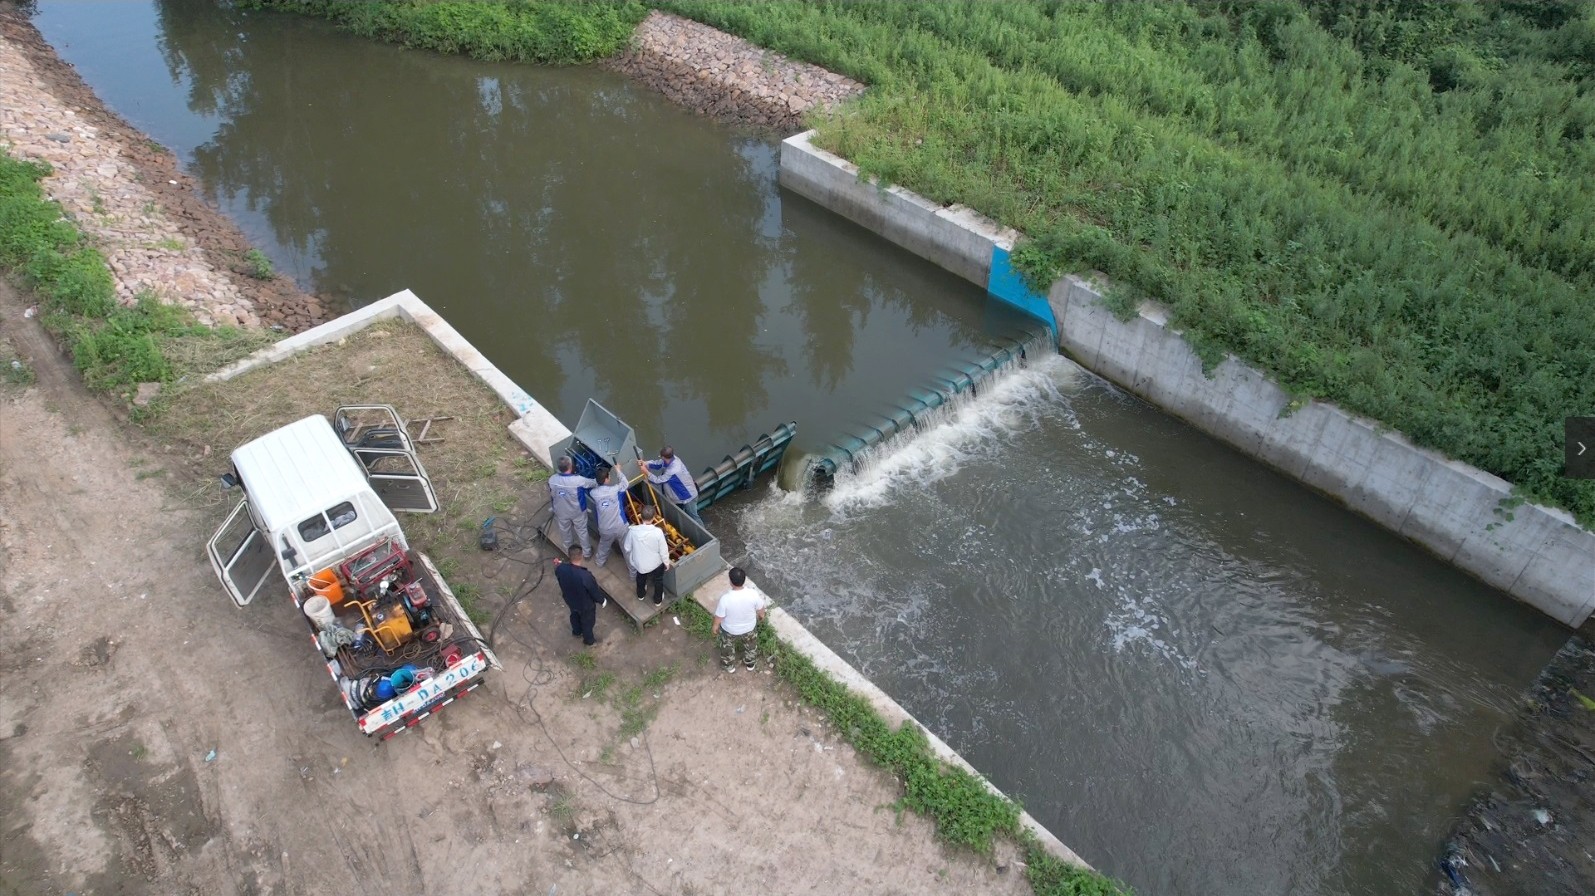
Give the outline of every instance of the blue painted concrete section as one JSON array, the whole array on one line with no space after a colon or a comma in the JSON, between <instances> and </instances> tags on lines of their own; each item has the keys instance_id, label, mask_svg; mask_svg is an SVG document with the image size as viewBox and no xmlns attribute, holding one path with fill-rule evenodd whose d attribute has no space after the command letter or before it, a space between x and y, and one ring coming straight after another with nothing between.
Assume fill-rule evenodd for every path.
<instances>
[{"instance_id":1,"label":"blue painted concrete section","mask_svg":"<svg viewBox=\"0 0 1595 896\"><path fill-rule=\"evenodd\" d=\"M993 246L992 257L987 287L989 293L1006 303L1046 323L1054 339L1059 337L1057 321L1047 296L1035 292L1028 286L1021 275L1012 267L1010 252L1001 246Z\"/></svg>"}]
</instances>

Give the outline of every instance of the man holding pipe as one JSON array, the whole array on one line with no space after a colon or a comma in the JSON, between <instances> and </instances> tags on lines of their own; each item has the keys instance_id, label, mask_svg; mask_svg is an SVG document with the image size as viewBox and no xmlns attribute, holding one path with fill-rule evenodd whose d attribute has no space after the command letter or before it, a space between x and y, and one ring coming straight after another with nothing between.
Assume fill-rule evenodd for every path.
<instances>
[{"instance_id":1,"label":"man holding pipe","mask_svg":"<svg viewBox=\"0 0 1595 896\"><path fill-rule=\"evenodd\" d=\"M662 605L664 572L671 568L668 546L664 530L655 524L657 516L655 508L651 505L641 508L639 522L629 527L622 547L635 576L637 599L644 600L648 584L652 586L654 606Z\"/></svg>"},{"instance_id":2,"label":"man holding pipe","mask_svg":"<svg viewBox=\"0 0 1595 896\"><path fill-rule=\"evenodd\" d=\"M650 481L664 492L667 498L677 505L683 512L699 523L703 523L697 507L699 492L694 478L685 465L675 454L672 447L666 446L661 449L658 460L644 462L643 466Z\"/></svg>"}]
</instances>

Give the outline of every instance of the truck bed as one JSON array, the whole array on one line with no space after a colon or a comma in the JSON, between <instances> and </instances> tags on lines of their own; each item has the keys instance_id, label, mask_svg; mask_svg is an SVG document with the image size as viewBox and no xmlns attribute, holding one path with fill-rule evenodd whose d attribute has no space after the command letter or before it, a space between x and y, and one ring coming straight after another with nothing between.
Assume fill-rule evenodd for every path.
<instances>
[{"instance_id":1,"label":"truck bed","mask_svg":"<svg viewBox=\"0 0 1595 896\"><path fill-rule=\"evenodd\" d=\"M496 657L428 557L414 550L406 552L411 562L411 580L419 584L430 602L432 624L440 635L434 643L425 643L418 638L386 651L369 636L363 645L341 645L330 660L322 650L316 624L303 613L305 601L317 594L307 585L290 593L300 611L317 654L323 656L338 693L363 733L387 739L410 728L480 685L488 668L501 668ZM345 600L333 608L338 625L349 630L365 627L367 617L352 600ZM398 690L387 700L375 695L379 678L393 681L393 674L408 667L417 679L412 686Z\"/></svg>"}]
</instances>

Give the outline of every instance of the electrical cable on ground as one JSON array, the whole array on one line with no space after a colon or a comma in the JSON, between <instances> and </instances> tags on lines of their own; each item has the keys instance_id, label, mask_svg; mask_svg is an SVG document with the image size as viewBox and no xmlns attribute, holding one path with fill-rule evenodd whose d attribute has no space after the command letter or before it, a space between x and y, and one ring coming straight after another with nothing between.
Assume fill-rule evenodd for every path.
<instances>
[{"instance_id":1,"label":"electrical cable on ground","mask_svg":"<svg viewBox=\"0 0 1595 896\"><path fill-rule=\"evenodd\" d=\"M541 645L530 643L510 629L505 631L509 639L526 650L529 659L521 674L527 688L519 700L511 700L507 684L503 696L514 708L523 721L536 726L564 763L576 774L611 799L634 805L651 805L659 800L661 793L656 765L645 730L637 736L648 762L648 778L653 794L645 800L616 794L585 771L563 751L534 702L539 689L551 683L555 678L542 659L543 651L553 649L545 642ZM499 536L499 552L505 561L487 578L494 578L509 563L520 563L529 567L514 593L498 611L489 626L486 644L498 651L498 626L514 607L537 590L544 580L554 553L546 541L546 531L553 518L551 509L546 505L534 515L548 514L539 525L506 523L494 517L489 528ZM537 553L533 559L524 559L516 554L533 547Z\"/></svg>"}]
</instances>

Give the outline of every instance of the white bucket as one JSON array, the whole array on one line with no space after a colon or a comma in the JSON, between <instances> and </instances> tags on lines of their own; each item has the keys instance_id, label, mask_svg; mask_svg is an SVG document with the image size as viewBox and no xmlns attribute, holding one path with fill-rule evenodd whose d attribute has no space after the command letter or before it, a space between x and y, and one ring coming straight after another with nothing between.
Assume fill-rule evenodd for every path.
<instances>
[{"instance_id":1,"label":"white bucket","mask_svg":"<svg viewBox=\"0 0 1595 896\"><path fill-rule=\"evenodd\" d=\"M305 600L303 604L303 611L312 621L318 629L325 629L332 625L336 622L336 617L327 598L318 595Z\"/></svg>"}]
</instances>

